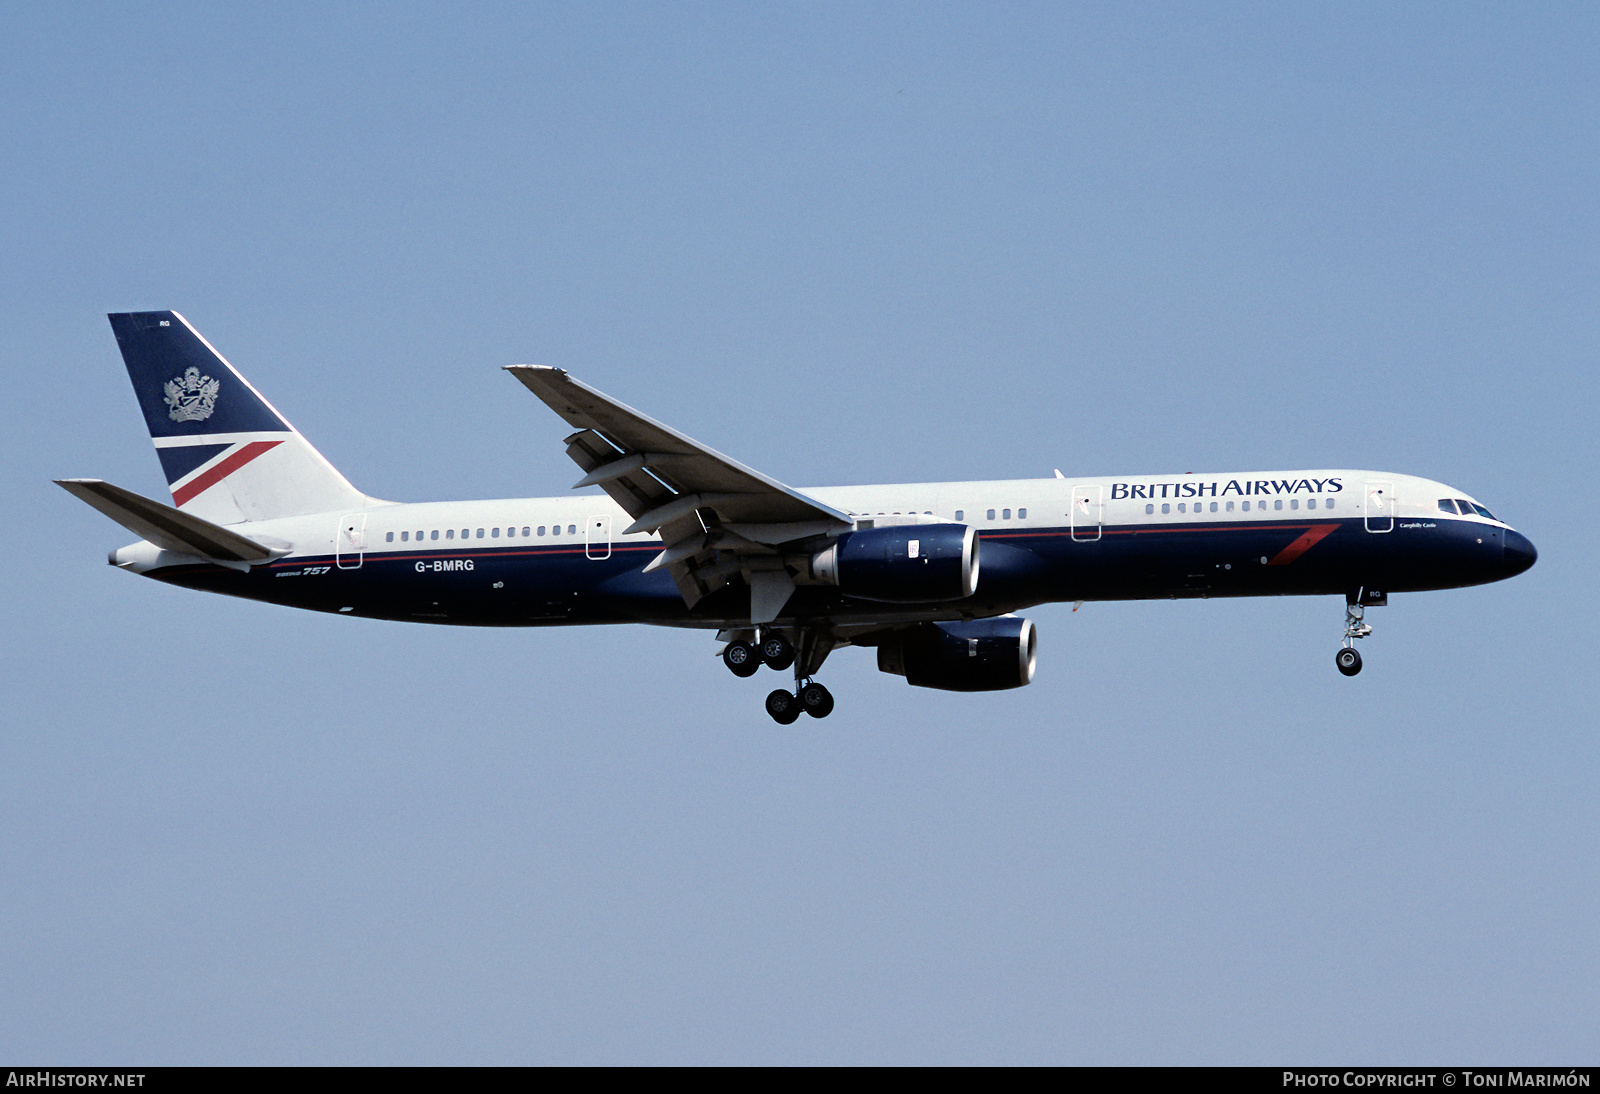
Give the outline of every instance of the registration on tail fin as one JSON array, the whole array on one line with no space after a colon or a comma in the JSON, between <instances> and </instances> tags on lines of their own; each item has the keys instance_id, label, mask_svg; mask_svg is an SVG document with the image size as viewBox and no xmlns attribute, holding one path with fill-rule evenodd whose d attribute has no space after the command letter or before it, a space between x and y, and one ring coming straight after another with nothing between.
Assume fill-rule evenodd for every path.
<instances>
[{"instance_id":1,"label":"registration on tail fin","mask_svg":"<svg viewBox=\"0 0 1600 1094\"><path fill-rule=\"evenodd\" d=\"M176 311L110 314L111 324L178 509L218 525L365 507L368 501L296 430Z\"/></svg>"}]
</instances>

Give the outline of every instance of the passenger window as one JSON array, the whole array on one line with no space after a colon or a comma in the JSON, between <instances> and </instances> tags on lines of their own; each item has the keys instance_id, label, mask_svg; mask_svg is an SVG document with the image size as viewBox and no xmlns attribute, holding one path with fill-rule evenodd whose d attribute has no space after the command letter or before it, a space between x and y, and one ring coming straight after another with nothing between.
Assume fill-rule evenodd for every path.
<instances>
[{"instance_id":1,"label":"passenger window","mask_svg":"<svg viewBox=\"0 0 1600 1094\"><path fill-rule=\"evenodd\" d=\"M530 527L526 526L522 528L521 534L525 538L529 537L530 533Z\"/></svg>"},{"instance_id":2,"label":"passenger window","mask_svg":"<svg viewBox=\"0 0 1600 1094\"><path fill-rule=\"evenodd\" d=\"M1234 502L1231 500L1226 503L1225 510L1230 512L1234 510Z\"/></svg>"},{"instance_id":3,"label":"passenger window","mask_svg":"<svg viewBox=\"0 0 1600 1094\"><path fill-rule=\"evenodd\" d=\"M1011 519L1011 510L1008 508L1002 510L1002 519L1008 520Z\"/></svg>"},{"instance_id":4,"label":"passenger window","mask_svg":"<svg viewBox=\"0 0 1600 1094\"><path fill-rule=\"evenodd\" d=\"M1163 502L1161 506L1161 512L1164 514L1169 514L1171 510L1170 509L1170 503Z\"/></svg>"},{"instance_id":5,"label":"passenger window","mask_svg":"<svg viewBox=\"0 0 1600 1094\"><path fill-rule=\"evenodd\" d=\"M1248 513L1251 509L1251 502L1248 500L1246 500L1241 503L1241 510Z\"/></svg>"},{"instance_id":6,"label":"passenger window","mask_svg":"<svg viewBox=\"0 0 1600 1094\"><path fill-rule=\"evenodd\" d=\"M499 538L500 530L497 526L491 529L491 538ZM482 533L480 529L480 538Z\"/></svg>"},{"instance_id":7,"label":"passenger window","mask_svg":"<svg viewBox=\"0 0 1600 1094\"><path fill-rule=\"evenodd\" d=\"M464 540L470 538L470 529L465 528L461 530L461 538Z\"/></svg>"},{"instance_id":8,"label":"passenger window","mask_svg":"<svg viewBox=\"0 0 1600 1094\"><path fill-rule=\"evenodd\" d=\"M1283 503L1282 499L1274 499L1274 509L1281 511L1283 508Z\"/></svg>"},{"instance_id":9,"label":"passenger window","mask_svg":"<svg viewBox=\"0 0 1600 1094\"><path fill-rule=\"evenodd\" d=\"M405 542L409 541L409 531L401 531L401 542Z\"/></svg>"},{"instance_id":10,"label":"passenger window","mask_svg":"<svg viewBox=\"0 0 1600 1094\"><path fill-rule=\"evenodd\" d=\"M573 525L569 525L567 530L569 535L576 534L576 528L575 524Z\"/></svg>"},{"instance_id":11,"label":"passenger window","mask_svg":"<svg viewBox=\"0 0 1600 1094\"><path fill-rule=\"evenodd\" d=\"M1209 512L1218 512L1218 503L1214 501L1209 504Z\"/></svg>"},{"instance_id":12,"label":"passenger window","mask_svg":"<svg viewBox=\"0 0 1600 1094\"><path fill-rule=\"evenodd\" d=\"M439 538L439 531L435 529L431 531L430 536L431 539L437 541Z\"/></svg>"},{"instance_id":13,"label":"passenger window","mask_svg":"<svg viewBox=\"0 0 1600 1094\"><path fill-rule=\"evenodd\" d=\"M545 526L538 526L536 531L537 536L542 537L546 534L546 530Z\"/></svg>"},{"instance_id":14,"label":"passenger window","mask_svg":"<svg viewBox=\"0 0 1600 1094\"><path fill-rule=\"evenodd\" d=\"M992 509L987 510L987 515L986 519L990 521L994 521L996 516L996 511Z\"/></svg>"},{"instance_id":15,"label":"passenger window","mask_svg":"<svg viewBox=\"0 0 1600 1094\"><path fill-rule=\"evenodd\" d=\"M415 533L416 540L421 541L424 539L424 532L420 530Z\"/></svg>"},{"instance_id":16,"label":"passenger window","mask_svg":"<svg viewBox=\"0 0 1600 1094\"><path fill-rule=\"evenodd\" d=\"M445 532L445 538L448 540L452 540L455 534L454 529L447 529Z\"/></svg>"},{"instance_id":17,"label":"passenger window","mask_svg":"<svg viewBox=\"0 0 1600 1094\"><path fill-rule=\"evenodd\" d=\"M955 521L960 522L964 520L964 510L959 509L955 511L954 517Z\"/></svg>"},{"instance_id":18,"label":"passenger window","mask_svg":"<svg viewBox=\"0 0 1600 1094\"><path fill-rule=\"evenodd\" d=\"M1145 507L1145 511L1147 515L1154 513L1154 503L1148 503Z\"/></svg>"},{"instance_id":19,"label":"passenger window","mask_svg":"<svg viewBox=\"0 0 1600 1094\"><path fill-rule=\"evenodd\" d=\"M386 542L394 542L394 532L389 532L386 536Z\"/></svg>"},{"instance_id":20,"label":"passenger window","mask_svg":"<svg viewBox=\"0 0 1600 1094\"><path fill-rule=\"evenodd\" d=\"M552 536L559 536L561 533L561 526L557 525L553 525L551 528L551 532Z\"/></svg>"},{"instance_id":21,"label":"passenger window","mask_svg":"<svg viewBox=\"0 0 1600 1094\"><path fill-rule=\"evenodd\" d=\"M1291 510L1298 510L1299 506L1299 499L1290 499L1290 506Z\"/></svg>"},{"instance_id":22,"label":"passenger window","mask_svg":"<svg viewBox=\"0 0 1600 1094\"><path fill-rule=\"evenodd\" d=\"M1334 508L1334 499L1328 498L1323 501L1323 507L1330 510Z\"/></svg>"},{"instance_id":23,"label":"passenger window","mask_svg":"<svg viewBox=\"0 0 1600 1094\"><path fill-rule=\"evenodd\" d=\"M1018 519L1027 519L1027 512L1026 508L1020 508L1018 511Z\"/></svg>"},{"instance_id":24,"label":"passenger window","mask_svg":"<svg viewBox=\"0 0 1600 1094\"><path fill-rule=\"evenodd\" d=\"M1186 507L1186 503L1178 503L1177 508L1179 513L1184 513L1187 511Z\"/></svg>"},{"instance_id":25,"label":"passenger window","mask_svg":"<svg viewBox=\"0 0 1600 1094\"><path fill-rule=\"evenodd\" d=\"M1317 505L1317 500L1314 498L1312 498L1307 500L1307 509L1315 509Z\"/></svg>"}]
</instances>

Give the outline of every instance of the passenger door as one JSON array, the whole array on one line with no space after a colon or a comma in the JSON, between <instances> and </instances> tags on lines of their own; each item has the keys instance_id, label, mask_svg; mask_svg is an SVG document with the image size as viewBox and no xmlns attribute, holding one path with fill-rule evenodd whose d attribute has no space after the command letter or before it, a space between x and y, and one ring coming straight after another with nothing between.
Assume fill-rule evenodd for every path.
<instances>
[{"instance_id":1,"label":"passenger door","mask_svg":"<svg viewBox=\"0 0 1600 1094\"><path fill-rule=\"evenodd\" d=\"M1070 514L1072 539L1076 541L1092 541L1100 539L1102 534L1103 486L1099 485L1074 486Z\"/></svg>"},{"instance_id":2,"label":"passenger door","mask_svg":"<svg viewBox=\"0 0 1600 1094\"><path fill-rule=\"evenodd\" d=\"M587 519L585 549L587 559L602 560L609 558L611 553L611 516L603 515L592 515Z\"/></svg>"},{"instance_id":3,"label":"passenger door","mask_svg":"<svg viewBox=\"0 0 1600 1094\"><path fill-rule=\"evenodd\" d=\"M1366 531L1374 533L1386 533L1393 530L1396 504L1393 483L1385 481L1370 481L1365 484L1364 513Z\"/></svg>"},{"instance_id":4,"label":"passenger door","mask_svg":"<svg viewBox=\"0 0 1600 1094\"><path fill-rule=\"evenodd\" d=\"M355 569L362 567L365 544L365 532L367 516L364 512L342 516L336 536L336 563L339 569Z\"/></svg>"}]
</instances>

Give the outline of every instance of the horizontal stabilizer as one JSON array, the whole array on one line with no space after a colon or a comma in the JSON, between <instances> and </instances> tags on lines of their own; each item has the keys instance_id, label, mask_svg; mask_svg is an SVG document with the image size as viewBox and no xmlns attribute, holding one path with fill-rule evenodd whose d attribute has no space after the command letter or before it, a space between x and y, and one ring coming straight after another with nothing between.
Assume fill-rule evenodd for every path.
<instances>
[{"instance_id":1,"label":"horizontal stabilizer","mask_svg":"<svg viewBox=\"0 0 1600 1094\"><path fill-rule=\"evenodd\" d=\"M223 527L101 480L87 479L54 480L65 489L136 535L165 550L231 562L258 562L286 554L287 550L269 548Z\"/></svg>"}]
</instances>

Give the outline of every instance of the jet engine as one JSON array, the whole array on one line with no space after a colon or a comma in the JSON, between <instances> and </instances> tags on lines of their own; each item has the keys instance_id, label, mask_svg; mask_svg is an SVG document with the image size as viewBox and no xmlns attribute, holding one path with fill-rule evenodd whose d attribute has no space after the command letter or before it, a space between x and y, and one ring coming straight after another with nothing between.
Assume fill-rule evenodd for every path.
<instances>
[{"instance_id":1,"label":"jet engine","mask_svg":"<svg viewBox=\"0 0 1600 1094\"><path fill-rule=\"evenodd\" d=\"M890 603L930 603L963 599L975 594L979 573L978 537L973 527L955 524L905 525L857 530L840 536L831 546L811 557L810 576L819 584L837 586L844 594L859 599Z\"/></svg>"},{"instance_id":2,"label":"jet engine","mask_svg":"<svg viewBox=\"0 0 1600 1094\"><path fill-rule=\"evenodd\" d=\"M1028 619L1008 616L990 619L942 623L926 623L904 628L878 647L878 666L880 671L902 675L914 686L964 692L1002 690L1024 686L1031 682L1036 664L1036 631Z\"/></svg>"}]
</instances>

